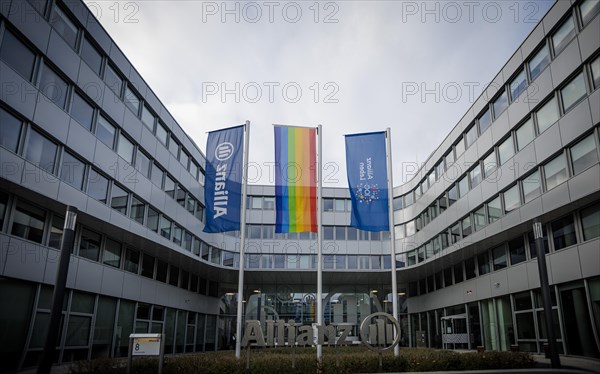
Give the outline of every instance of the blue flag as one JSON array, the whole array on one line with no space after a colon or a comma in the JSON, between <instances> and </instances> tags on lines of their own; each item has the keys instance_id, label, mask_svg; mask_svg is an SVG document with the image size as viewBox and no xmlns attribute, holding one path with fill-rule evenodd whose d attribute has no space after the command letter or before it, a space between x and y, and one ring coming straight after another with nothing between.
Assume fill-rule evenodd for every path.
<instances>
[{"instance_id":1,"label":"blue flag","mask_svg":"<svg viewBox=\"0 0 600 374\"><path fill-rule=\"evenodd\" d=\"M205 195L206 217L204 232L213 233L240 230L241 213L241 198L244 133L244 125L208 133L206 157Z\"/></svg>"},{"instance_id":2,"label":"blue flag","mask_svg":"<svg viewBox=\"0 0 600 374\"><path fill-rule=\"evenodd\" d=\"M345 135L347 173L351 199L352 203L351 226L366 231L389 231L389 208L386 154L386 132L369 133Z\"/></svg>"}]
</instances>

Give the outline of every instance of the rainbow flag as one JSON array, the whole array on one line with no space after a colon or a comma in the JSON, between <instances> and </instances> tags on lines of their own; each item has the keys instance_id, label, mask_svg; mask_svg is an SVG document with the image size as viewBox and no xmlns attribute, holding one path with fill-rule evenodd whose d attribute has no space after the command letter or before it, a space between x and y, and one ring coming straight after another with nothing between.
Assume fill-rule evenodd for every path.
<instances>
[{"instance_id":1,"label":"rainbow flag","mask_svg":"<svg viewBox=\"0 0 600 374\"><path fill-rule=\"evenodd\" d=\"M274 129L275 135L275 170L276 218L275 233L306 232L317 232L316 159L316 128L281 126L276 125Z\"/></svg>"}]
</instances>

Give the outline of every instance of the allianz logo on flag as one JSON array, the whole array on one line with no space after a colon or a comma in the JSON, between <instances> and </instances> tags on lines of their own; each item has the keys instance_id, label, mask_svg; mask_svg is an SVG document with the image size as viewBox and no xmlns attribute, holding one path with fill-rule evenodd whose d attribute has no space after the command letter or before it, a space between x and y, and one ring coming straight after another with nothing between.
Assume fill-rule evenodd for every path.
<instances>
[{"instance_id":1,"label":"allianz logo on flag","mask_svg":"<svg viewBox=\"0 0 600 374\"><path fill-rule=\"evenodd\" d=\"M228 142L224 142L224 143L219 144L215 150L215 158L220 161L225 161L230 158L233 154L235 149L232 143Z\"/></svg>"}]
</instances>

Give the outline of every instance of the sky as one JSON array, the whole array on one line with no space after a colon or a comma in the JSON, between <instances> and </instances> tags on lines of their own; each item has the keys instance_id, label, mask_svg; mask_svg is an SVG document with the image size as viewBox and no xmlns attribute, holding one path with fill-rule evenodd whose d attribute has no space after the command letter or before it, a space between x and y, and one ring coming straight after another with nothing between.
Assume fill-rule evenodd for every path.
<instances>
[{"instance_id":1,"label":"sky","mask_svg":"<svg viewBox=\"0 0 600 374\"><path fill-rule=\"evenodd\" d=\"M436 149L551 6L554 1L351 1L208 1L186 0L90 1L86 4L176 120L204 152L206 148L207 132L250 121L249 184L274 184L273 175L269 172L274 156L272 124L323 126L323 187L346 186L344 134L377 131L391 127L394 185L400 185L410 178L408 171L421 164Z\"/></svg>"}]
</instances>

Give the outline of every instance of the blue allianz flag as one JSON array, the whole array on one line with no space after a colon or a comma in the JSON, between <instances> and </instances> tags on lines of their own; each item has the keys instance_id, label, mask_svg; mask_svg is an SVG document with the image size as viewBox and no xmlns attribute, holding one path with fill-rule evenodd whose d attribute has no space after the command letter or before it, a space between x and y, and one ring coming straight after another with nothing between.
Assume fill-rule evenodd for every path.
<instances>
[{"instance_id":1,"label":"blue allianz flag","mask_svg":"<svg viewBox=\"0 0 600 374\"><path fill-rule=\"evenodd\" d=\"M389 210L386 153L386 132L374 132L372 133L345 135L347 173L351 199L352 203L351 226L366 231L389 231Z\"/></svg>"},{"instance_id":2,"label":"blue allianz flag","mask_svg":"<svg viewBox=\"0 0 600 374\"><path fill-rule=\"evenodd\" d=\"M244 125L210 132L207 140L205 188L206 222L203 232L214 233L239 230L241 215L243 149L244 139Z\"/></svg>"}]
</instances>

